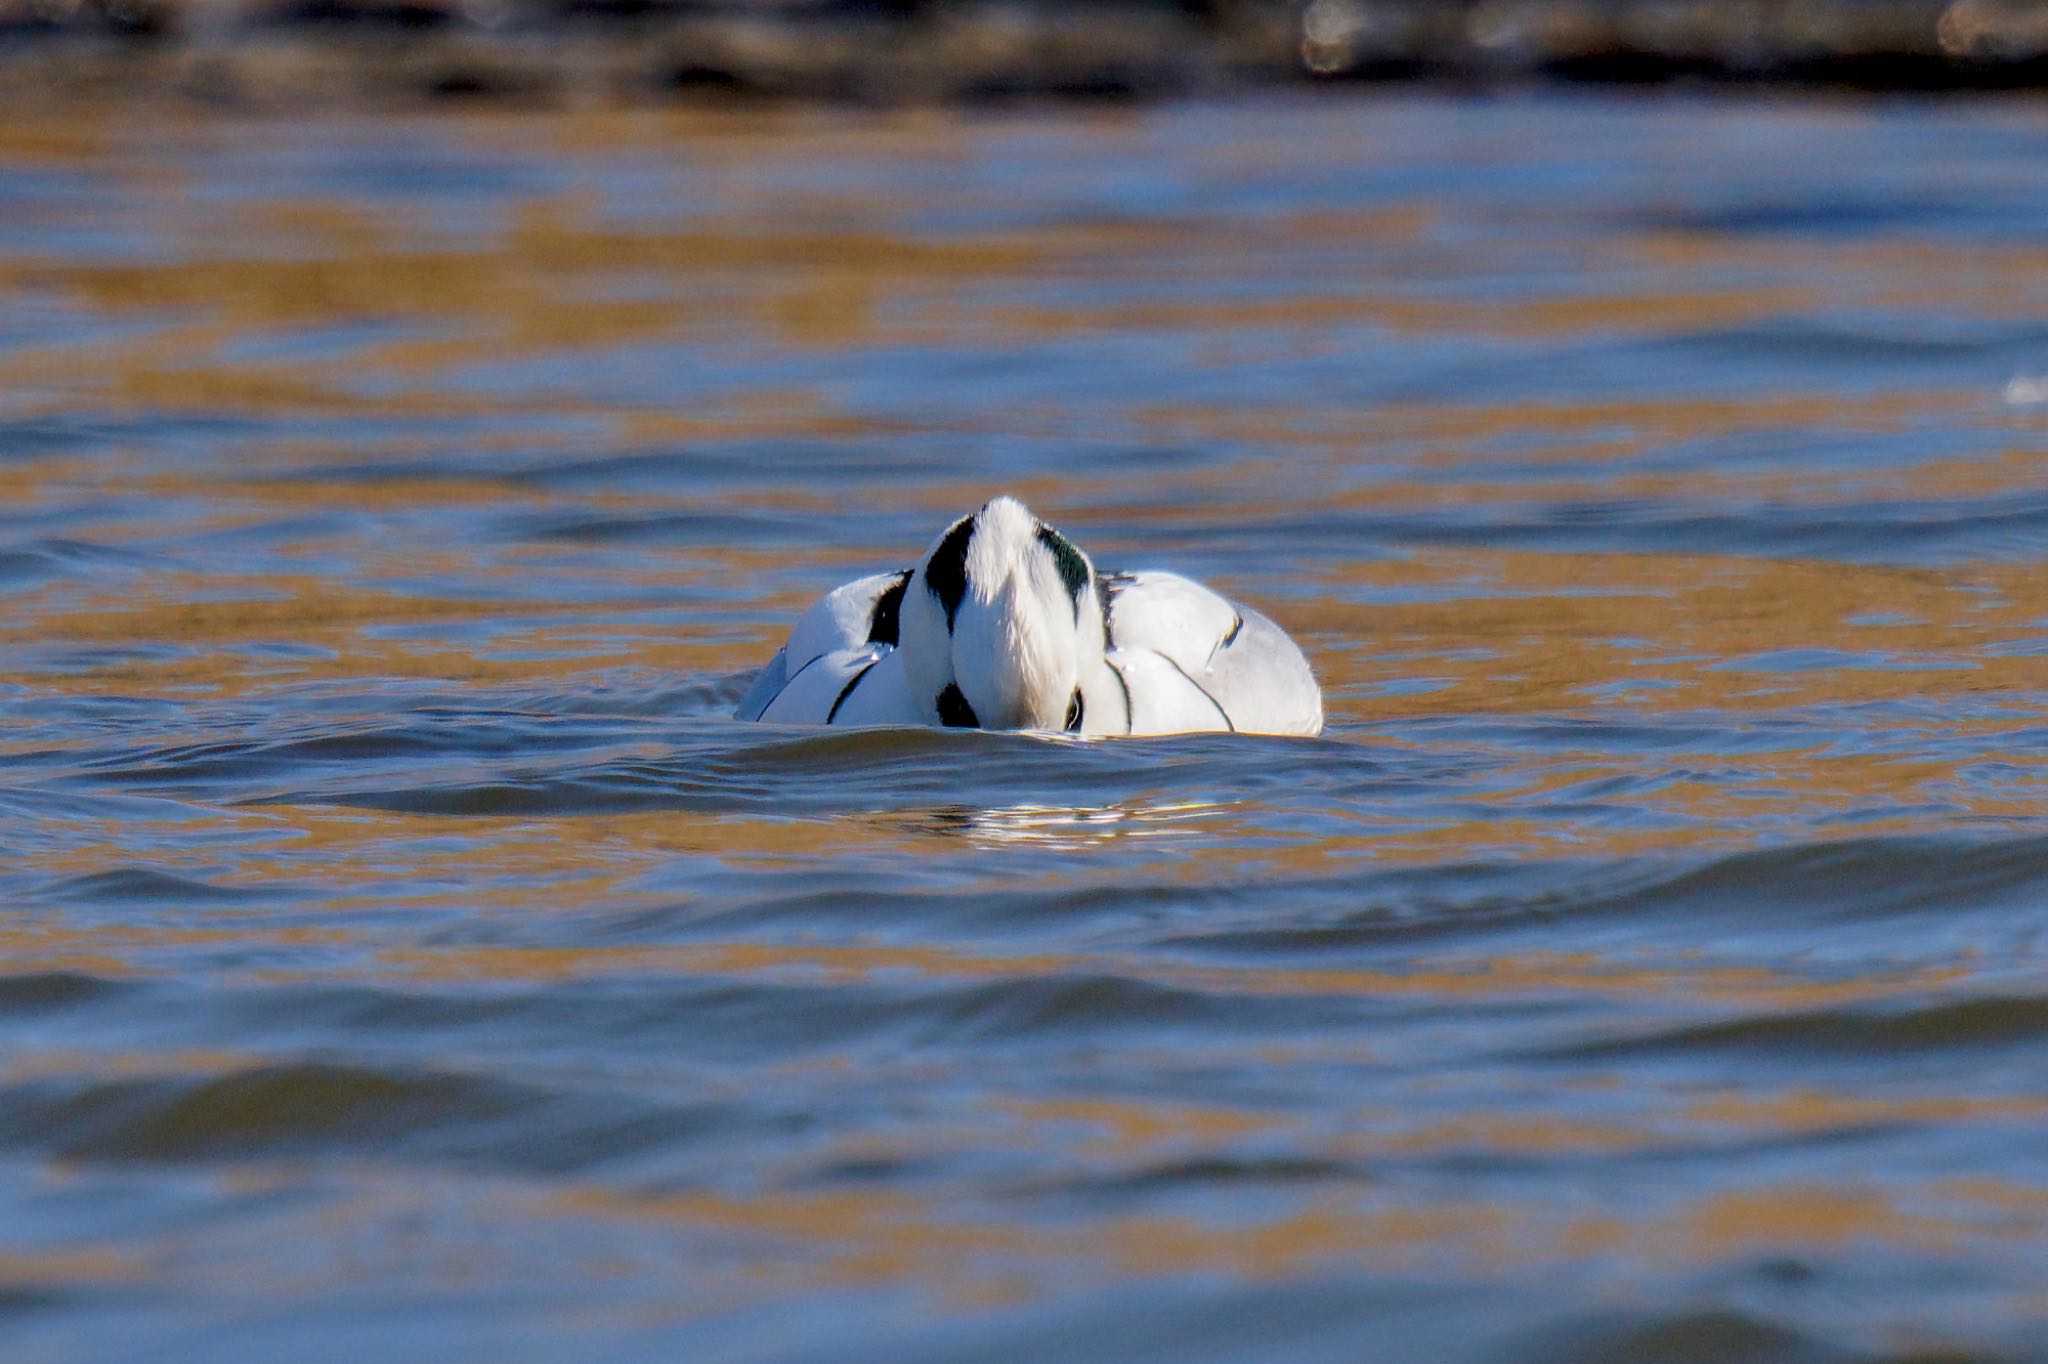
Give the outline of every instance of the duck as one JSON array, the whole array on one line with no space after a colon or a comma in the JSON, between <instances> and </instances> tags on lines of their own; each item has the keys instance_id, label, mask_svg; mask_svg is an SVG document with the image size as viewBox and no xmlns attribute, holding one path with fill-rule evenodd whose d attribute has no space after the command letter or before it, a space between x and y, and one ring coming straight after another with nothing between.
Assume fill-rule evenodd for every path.
<instances>
[{"instance_id":1,"label":"duck","mask_svg":"<svg viewBox=\"0 0 2048 1364\"><path fill-rule=\"evenodd\" d=\"M1006 494L951 523L912 567L865 576L828 592L797 619L786 643L754 677L734 713L739 720L798 725L943 727L1054 732L1086 737L1216 732L1314 736L1324 728L1321 692L1303 652L1283 629L1262 613L1178 574L1160 571L1100 573L1087 553Z\"/></svg>"}]
</instances>

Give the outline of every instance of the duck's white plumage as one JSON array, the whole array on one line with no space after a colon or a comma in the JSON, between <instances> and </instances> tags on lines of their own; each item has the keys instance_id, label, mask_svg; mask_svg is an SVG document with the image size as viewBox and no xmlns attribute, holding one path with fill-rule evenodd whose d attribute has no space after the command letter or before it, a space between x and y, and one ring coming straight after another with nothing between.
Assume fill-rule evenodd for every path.
<instances>
[{"instance_id":1,"label":"duck's white plumage","mask_svg":"<svg viewBox=\"0 0 2048 1364\"><path fill-rule=\"evenodd\" d=\"M1013 498L999 497L947 528L913 568L859 579L827 594L798 620L787 644L757 676L736 711L740 719L799 724L866 725L944 725L1142 735L1211 731L1314 735L1323 728L1320 692L1300 648L1268 617L1176 574L1158 572L1100 575L1085 555Z\"/></svg>"}]
</instances>

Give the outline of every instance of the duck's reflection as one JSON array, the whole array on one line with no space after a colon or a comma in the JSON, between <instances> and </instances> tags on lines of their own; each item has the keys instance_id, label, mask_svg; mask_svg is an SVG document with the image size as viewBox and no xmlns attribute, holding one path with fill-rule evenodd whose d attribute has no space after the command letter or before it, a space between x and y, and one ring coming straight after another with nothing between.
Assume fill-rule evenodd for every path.
<instances>
[{"instance_id":1,"label":"duck's reflection","mask_svg":"<svg viewBox=\"0 0 2048 1364\"><path fill-rule=\"evenodd\" d=\"M1032 845L1058 849L1075 849L1128 840L1154 840L1193 836L1198 826L1220 816L1230 807L1218 802L1184 801L1155 803L1120 802L1097 806L1024 803L988 808L965 805L944 805L903 813L904 824L915 831L959 837L989 845Z\"/></svg>"}]
</instances>

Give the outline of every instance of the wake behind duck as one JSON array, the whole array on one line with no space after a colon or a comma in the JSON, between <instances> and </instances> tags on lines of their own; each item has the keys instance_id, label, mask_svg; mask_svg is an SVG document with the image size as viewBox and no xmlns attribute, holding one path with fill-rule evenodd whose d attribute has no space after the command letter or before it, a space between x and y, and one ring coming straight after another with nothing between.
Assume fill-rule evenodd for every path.
<instances>
[{"instance_id":1,"label":"wake behind duck","mask_svg":"<svg viewBox=\"0 0 2048 1364\"><path fill-rule=\"evenodd\" d=\"M1149 735L1210 731L1315 735L1323 726L1321 695L1307 661L1290 637L1266 616L1179 575L1154 571L1100 574L1084 552L1006 495L951 524L913 568L861 578L827 593L796 622L788 642L760 672L737 708L737 719L840 726L908 725L1051 730L1087 735Z\"/></svg>"}]
</instances>

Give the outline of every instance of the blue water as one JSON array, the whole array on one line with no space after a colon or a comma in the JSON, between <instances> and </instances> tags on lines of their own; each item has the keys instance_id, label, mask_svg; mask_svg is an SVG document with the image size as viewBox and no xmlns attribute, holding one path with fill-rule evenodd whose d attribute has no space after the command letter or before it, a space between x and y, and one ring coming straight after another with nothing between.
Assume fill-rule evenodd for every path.
<instances>
[{"instance_id":1,"label":"blue water","mask_svg":"<svg viewBox=\"0 0 2048 1364\"><path fill-rule=\"evenodd\" d=\"M967 1360L1892 1361L2048 1359L2048 684L2048 113L2025 104L1327 93L1122 111L443 114L290 120L105 112L0 123L0 1351L14 1360ZM1304 642L1332 721L1317 741L1212 736L1088 743L968 732L810 732L729 721L749 674L819 591L909 561L949 520L1000 490L1018 493L1109 567L1176 568L1259 604Z\"/></svg>"}]
</instances>

